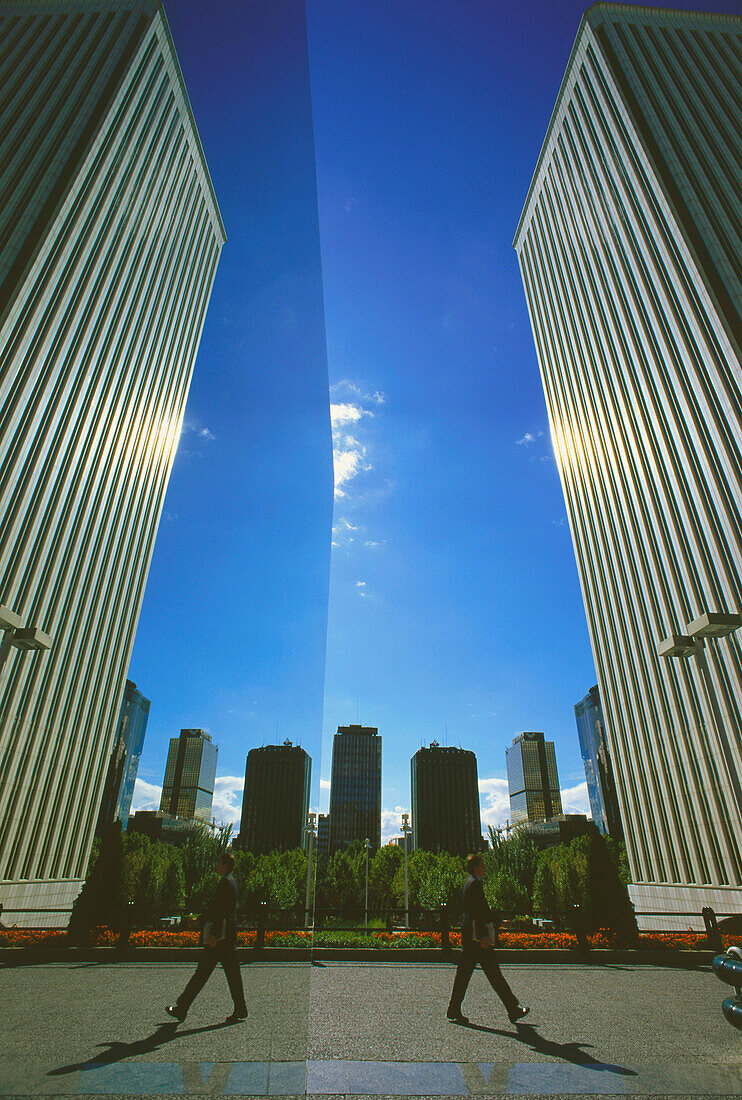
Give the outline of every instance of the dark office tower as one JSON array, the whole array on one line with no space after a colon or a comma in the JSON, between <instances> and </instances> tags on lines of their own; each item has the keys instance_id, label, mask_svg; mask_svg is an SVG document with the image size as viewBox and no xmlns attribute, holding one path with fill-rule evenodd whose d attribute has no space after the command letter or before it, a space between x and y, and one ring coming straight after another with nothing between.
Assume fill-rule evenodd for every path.
<instances>
[{"instance_id":1,"label":"dark office tower","mask_svg":"<svg viewBox=\"0 0 742 1100\"><path fill-rule=\"evenodd\" d=\"M369 839L373 848L378 850L381 840L381 739L376 728L351 725L347 727L338 727L333 743L330 801L330 849L331 853L353 841Z\"/></svg>"},{"instance_id":2,"label":"dark office tower","mask_svg":"<svg viewBox=\"0 0 742 1100\"><path fill-rule=\"evenodd\" d=\"M151 701L143 696L132 681L127 680L120 712L115 742L111 756L96 831L100 836L114 820L120 820L124 829L127 828L134 788L145 736Z\"/></svg>"},{"instance_id":3,"label":"dark office tower","mask_svg":"<svg viewBox=\"0 0 742 1100\"><path fill-rule=\"evenodd\" d=\"M541 821L548 820L562 813L562 808L556 763L554 743L545 741L543 732L525 732L514 739L512 746L506 750L506 762L510 804L511 820L514 825L529 821Z\"/></svg>"},{"instance_id":4,"label":"dark office tower","mask_svg":"<svg viewBox=\"0 0 742 1100\"><path fill-rule=\"evenodd\" d=\"M162 6L147 0L31 0L0 4L0 165L0 515L2 519L1 603L19 618L24 630L13 634L0 671L0 878L3 904L18 924L65 922L84 877L118 722L122 694L146 578L224 232ZM37 640L27 626L39 627L54 640L49 652L23 652Z\"/></svg>"},{"instance_id":5,"label":"dark office tower","mask_svg":"<svg viewBox=\"0 0 742 1100\"><path fill-rule=\"evenodd\" d=\"M171 738L170 743L159 811L180 819L210 822L213 798L218 748L212 744L210 735L200 729L182 729L178 738Z\"/></svg>"},{"instance_id":6,"label":"dark office tower","mask_svg":"<svg viewBox=\"0 0 742 1100\"><path fill-rule=\"evenodd\" d=\"M330 849L330 820L329 815L318 814L317 823L317 854L319 857L328 858Z\"/></svg>"},{"instance_id":7,"label":"dark office tower","mask_svg":"<svg viewBox=\"0 0 742 1100\"><path fill-rule=\"evenodd\" d=\"M454 747L442 747L435 741L427 748L421 748L411 759L411 779L413 848L436 852L445 851L463 856L481 850L482 842L476 755L471 751Z\"/></svg>"},{"instance_id":8,"label":"dark office tower","mask_svg":"<svg viewBox=\"0 0 742 1100\"><path fill-rule=\"evenodd\" d=\"M239 838L240 847L256 854L306 847L306 830L309 808L311 777L311 760L304 749L287 740L281 745L264 746L250 750L247 756Z\"/></svg>"},{"instance_id":9,"label":"dark office tower","mask_svg":"<svg viewBox=\"0 0 742 1100\"><path fill-rule=\"evenodd\" d=\"M585 604L633 883L629 891L641 923L654 927L688 928L688 912L740 910L742 899L742 648L735 632L742 624L742 169L740 138L742 18L609 3L596 3L584 15L515 236Z\"/></svg>"},{"instance_id":10,"label":"dark office tower","mask_svg":"<svg viewBox=\"0 0 742 1100\"><path fill-rule=\"evenodd\" d=\"M597 684L574 708L582 757L584 766L593 821L600 831L617 839L623 839L612 767L607 746L604 721Z\"/></svg>"}]
</instances>

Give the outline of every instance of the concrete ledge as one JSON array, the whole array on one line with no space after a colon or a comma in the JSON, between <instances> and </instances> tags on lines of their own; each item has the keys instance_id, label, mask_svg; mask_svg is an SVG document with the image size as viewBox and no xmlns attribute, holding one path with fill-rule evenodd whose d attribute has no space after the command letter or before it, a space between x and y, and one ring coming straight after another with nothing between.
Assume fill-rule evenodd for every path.
<instances>
[{"instance_id":1,"label":"concrete ledge","mask_svg":"<svg viewBox=\"0 0 742 1100\"><path fill-rule=\"evenodd\" d=\"M496 950L499 963L617 965L647 965L685 969L709 968L716 952L709 950L614 950L598 949L585 953L574 950L524 949ZM161 962L195 962L200 956L200 948L138 947L121 950L109 947L76 948L72 947L48 948L24 947L20 948L0 948L0 966L7 967L45 964L55 962L97 962L103 964L134 961ZM439 949L394 949L318 948L313 951L303 948L266 948L258 954L252 949L243 949L238 952L242 965L262 961L324 961L457 963L459 951L445 952Z\"/></svg>"}]
</instances>

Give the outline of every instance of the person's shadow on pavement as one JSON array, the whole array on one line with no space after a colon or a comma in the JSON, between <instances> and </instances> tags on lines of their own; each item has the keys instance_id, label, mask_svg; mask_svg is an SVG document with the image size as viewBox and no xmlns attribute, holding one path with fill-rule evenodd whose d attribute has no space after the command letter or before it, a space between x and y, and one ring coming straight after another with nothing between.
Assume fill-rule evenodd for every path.
<instances>
[{"instance_id":1,"label":"person's shadow on pavement","mask_svg":"<svg viewBox=\"0 0 742 1100\"><path fill-rule=\"evenodd\" d=\"M115 1042L97 1044L101 1047L109 1047L98 1055L84 1061L60 1067L49 1071L47 1076L64 1075L96 1065L112 1064L133 1056L149 1054L174 1039L217 1030L234 1025L224 1021L198 1028L182 1029L178 1030L178 1023L175 1021L158 1026L152 1034L140 1040L131 1043Z\"/></svg>"},{"instance_id":2,"label":"person's shadow on pavement","mask_svg":"<svg viewBox=\"0 0 742 1100\"><path fill-rule=\"evenodd\" d=\"M547 1039L539 1034L534 1024L516 1023L517 1033L510 1031L471 1023L462 1026L471 1029L514 1039L527 1045L535 1052L553 1057L600 1072L609 1071L620 1075L637 1076L637 1072L624 1067L601 1062L582 1048L593 1046L588 1043L558 1043Z\"/></svg>"}]
</instances>

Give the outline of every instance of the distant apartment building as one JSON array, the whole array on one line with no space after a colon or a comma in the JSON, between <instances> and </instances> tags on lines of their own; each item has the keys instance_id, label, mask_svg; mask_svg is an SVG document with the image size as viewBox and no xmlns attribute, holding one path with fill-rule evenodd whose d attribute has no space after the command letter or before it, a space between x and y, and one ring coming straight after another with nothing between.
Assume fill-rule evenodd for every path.
<instances>
[{"instance_id":1,"label":"distant apartment building","mask_svg":"<svg viewBox=\"0 0 742 1100\"><path fill-rule=\"evenodd\" d=\"M563 813L558 778L554 743L545 739L543 732L524 732L515 738L511 747L506 750L506 762L511 820L514 825L529 821L547 821Z\"/></svg>"},{"instance_id":2,"label":"distant apartment building","mask_svg":"<svg viewBox=\"0 0 742 1100\"><path fill-rule=\"evenodd\" d=\"M632 878L629 892L641 926L686 929L706 905L721 914L738 913L742 904L742 652L739 637L742 607L742 166L740 135L742 18L734 16L596 2L583 16L515 236L585 604Z\"/></svg>"},{"instance_id":3,"label":"distant apartment building","mask_svg":"<svg viewBox=\"0 0 742 1100\"><path fill-rule=\"evenodd\" d=\"M309 808L311 777L311 760L304 749L288 740L282 744L252 748L247 755L239 839L239 846L256 854L307 847L306 830Z\"/></svg>"},{"instance_id":4,"label":"distant apartment building","mask_svg":"<svg viewBox=\"0 0 742 1100\"><path fill-rule=\"evenodd\" d=\"M85 875L119 719L122 694L152 552L210 293L225 235L164 11L154 0L16 1L1 4L0 150L3 179L0 207L0 505L3 553L0 574L0 604L54 639L48 653L27 653L29 637L15 636L0 673L0 899L14 924L65 924Z\"/></svg>"},{"instance_id":5,"label":"distant apartment building","mask_svg":"<svg viewBox=\"0 0 742 1100\"><path fill-rule=\"evenodd\" d=\"M463 856L481 850L482 844L480 809L476 755L471 751L455 747L442 747L434 740L428 748L420 748L411 759L411 780L413 848L436 852L444 851Z\"/></svg>"},{"instance_id":6,"label":"distant apartment building","mask_svg":"<svg viewBox=\"0 0 742 1100\"><path fill-rule=\"evenodd\" d=\"M593 821L601 833L619 839L623 837L612 765L606 739L604 719L597 685L592 687L586 696L574 707L580 746L584 766Z\"/></svg>"},{"instance_id":7,"label":"distant apartment building","mask_svg":"<svg viewBox=\"0 0 742 1100\"><path fill-rule=\"evenodd\" d=\"M201 729L182 729L179 736L170 740L160 805L160 812L179 819L200 821L210 824L213 799L218 748L212 743L211 736Z\"/></svg>"},{"instance_id":8,"label":"distant apartment building","mask_svg":"<svg viewBox=\"0 0 742 1100\"><path fill-rule=\"evenodd\" d=\"M377 728L351 725L338 728L333 741L330 801L330 854L351 842L370 839L372 848L379 849L381 841L381 739Z\"/></svg>"},{"instance_id":9,"label":"distant apartment building","mask_svg":"<svg viewBox=\"0 0 742 1100\"><path fill-rule=\"evenodd\" d=\"M109 764L96 831L97 835L102 835L106 828L115 820L121 821L123 829L127 828L136 778L144 741L151 703L137 688L132 681L126 680L115 741Z\"/></svg>"}]
</instances>

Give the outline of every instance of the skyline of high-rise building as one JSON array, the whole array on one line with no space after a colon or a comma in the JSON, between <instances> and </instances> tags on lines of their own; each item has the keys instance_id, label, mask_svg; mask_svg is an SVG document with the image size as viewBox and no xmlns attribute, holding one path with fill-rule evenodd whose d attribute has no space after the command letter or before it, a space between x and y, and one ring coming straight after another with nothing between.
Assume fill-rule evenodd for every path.
<instances>
[{"instance_id":1,"label":"skyline of high-rise building","mask_svg":"<svg viewBox=\"0 0 742 1100\"><path fill-rule=\"evenodd\" d=\"M178 738L170 739L159 811L178 819L202 821L208 825L211 821L211 813L215 783L218 748L212 742L211 736L202 729L182 729Z\"/></svg>"},{"instance_id":2,"label":"skyline of high-rise building","mask_svg":"<svg viewBox=\"0 0 742 1100\"><path fill-rule=\"evenodd\" d=\"M434 740L428 748L421 747L411 758L411 810L413 837L412 847L435 852L445 851L462 856L481 850L482 845L481 823L476 756L471 751L456 747L442 747Z\"/></svg>"},{"instance_id":3,"label":"skyline of high-rise building","mask_svg":"<svg viewBox=\"0 0 742 1100\"><path fill-rule=\"evenodd\" d=\"M582 587L633 882L629 889L639 919L684 929L706 904L721 913L737 912L742 904L742 654L734 630L742 620L742 207L742 147L736 119L742 96L742 18L598 3L584 15L515 236Z\"/></svg>"},{"instance_id":4,"label":"skyline of high-rise building","mask_svg":"<svg viewBox=\"0 0 742 1100\"><path fill-rule=\"evenodd\" d=\"M623 839L613 768L605 735L605 724L597 685L596 684L574 708L579 741L584 765L592 818L599 831L618 840Z\"/></svg>"},{"instance_id":5,"label":"skyline of high-rise building","mask_svg":"<svg viewBox=\"0 0 742 1100\"><path fill-rule=\"evenodd\" d=\"M311 759L304 749L288 740L281 744L253 748L247 753L239 837L239 846L256 854L307 847L306 830L309 808L311 781Z\"/></svg>"},{"instance_id":6,"label":"skyline of high-rise building","mask_svg":"<svg viewBox=\"0 0 742 1100\"><path fill-rule=\"evenodd\" d=\"M506 764L511 821L514 826L529 821L547 821L563 813L559 786L554 743L546 740L543 732L523 732L514 739L512 745L506 749Z\"/></svg>"},{"instance_id":7,"label":"skyline of high-rise building","mask_svg":"<svg viewBox=\"0 0 742 1100\"><path fill-rule=\"evenodd\" d=\"M381 841L381 738L376 727L364 727L359 724L343 727L339 726L333 740L332 766L329 808L330 828L330 854L354 841L363 841L368 838L373 849L379 849Z\"/></svg>"},{"instance_id":8,"label":"skyline of high-rise building","mask_svg":"<svg viewBox=\"0 0 742 1100\"><path fill-rule=\"evenodd\" d=\"M162 7L149 0L0 3L4 71L0 116L4 177L0 224L0 513L3 517L3 554L0 602L53 637L52 650L38 658L12 648L0 671L0 877L4 905L17 923L65 922L85 875L146 579L209 297L225 234Z\"/></svg>"}]
</instances>

